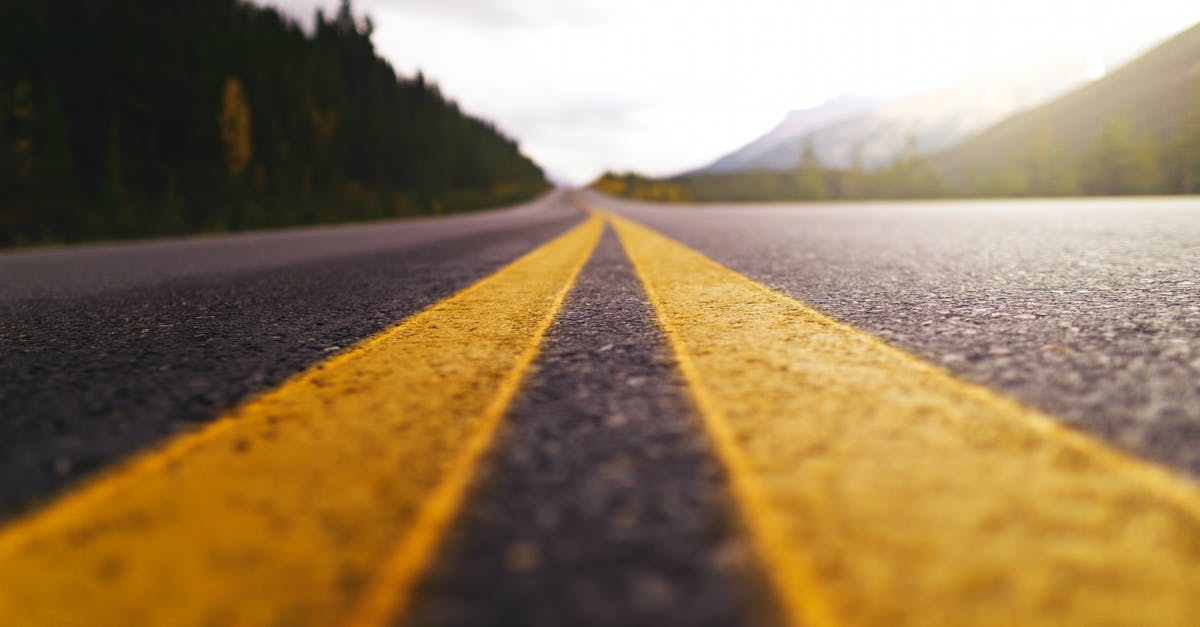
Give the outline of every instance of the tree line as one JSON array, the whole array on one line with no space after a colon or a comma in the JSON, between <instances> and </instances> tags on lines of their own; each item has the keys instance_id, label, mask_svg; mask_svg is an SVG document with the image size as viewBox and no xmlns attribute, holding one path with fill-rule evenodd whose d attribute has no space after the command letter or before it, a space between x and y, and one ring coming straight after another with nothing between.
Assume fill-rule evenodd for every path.
<instances>
[{"instance_id":1,"label":"tree line","mask_svg":"<svg viewBox=\"0 0 1200 627\"><path fill-rule=\"evenodd\" d=\"M761 201L863 199L868 198L921 198L940 194L942 187L941 180L926 158L918 153L912 140L908 142L908 147L887 166L872 170L863 167L861 156L855 156L851 168L828 168L820 163L810 142L805 141L796 169L786 171L760 170L714 174L697 174L661 179L648 178L634 173L605 173L593 183L594 188L607 193L646 200L665 202L748 202Z\"/></svg>"},{"instance_id":2,"label":"tree line","mask_svg":"<svg viewBox=\"0 0 1200 627\"><path fill-rule=\"evenodd\" d=\"M1057 139L1051 129L1043 129L1023 149L1008 155L1003 166L981 173L967 169L960 187L949 186L950 190L997 197L1090 195L1094 196L1188 194L1200 193L1200 98L1182 123L1160 139L1133 130L1124 118L1111 119L1100 128L1085 151L1074 151Z\"/></svg>"},{"instance_id":3,"label":"tree line","mask_svg":"<svg viewBox=\"0 0 1200 627\"><path fill-rule=\"evenodd\" d=\"M113 0L58 0L2 4L0 19L0 246L186 233L374 219L465 210L527 199L548 187L542 170L491 124L465 114L422 75L401 78L373 49L371 21L354 13L348 0L330 17L318 10L311 33L276 11L239 0L157 0L146 4Z\"/></svg>"},{"instance_id":4,"label":"tree line","mask_svg":"<svg viewBox=\"0 0 1200 627\"><path fill-rule=\"evenodd\" d=\"M1057 141L1049 128L1031 139L1025 147L1008 155L1003 166L982 172L969 169L956 177L944 177L931 159L919 153L911 138L903 151L884 167L865 169L859 156L846 168L825 167L820 163L810 142L804 143L796 168L786 171L764 170L717 174L686 175L659 180L632 173L604 173L592 186L609 194L663 202L725 202L902 199L954 197L1023 197L1200 194L1200 98L1183 124L1159 140L1136 133L1122 117L1111 120L1098 130L1092 142L1082 150L1073 150Z\"/></svg>"}]
</instances>

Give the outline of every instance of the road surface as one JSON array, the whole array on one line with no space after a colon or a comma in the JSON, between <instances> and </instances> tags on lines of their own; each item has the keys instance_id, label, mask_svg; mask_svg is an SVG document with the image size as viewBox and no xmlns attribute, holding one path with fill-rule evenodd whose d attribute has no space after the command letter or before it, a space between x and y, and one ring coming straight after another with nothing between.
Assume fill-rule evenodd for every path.
<instances>
[{"instance_id":1,"label":"road surface","mask_svg":"<svg viewBox=\"0 0 1200 627\"><path fill-rule=\"evenodd\" d=\"M225 624L604 625L1193 624L1200 619L1200 492L1200 200L1190 199L713 206L663 206L561 190L522 207L442 219L0 254L0 561L0 619L40 624Z\"/></svg>"},{"instance_id":2,"label":"road surface","mask_svg":"<svg viewBox=\"0 0 1200 627\"><path fill-rule=\"evenodd\" d=\"M843 204L803 206L774 205L676 208L606 199L604 203L738 271L963 376L1011 394L1117 446L1154 459L1193 477L1200 476L1200 199L1131 199Z\"/></svg>"}]
</instances>

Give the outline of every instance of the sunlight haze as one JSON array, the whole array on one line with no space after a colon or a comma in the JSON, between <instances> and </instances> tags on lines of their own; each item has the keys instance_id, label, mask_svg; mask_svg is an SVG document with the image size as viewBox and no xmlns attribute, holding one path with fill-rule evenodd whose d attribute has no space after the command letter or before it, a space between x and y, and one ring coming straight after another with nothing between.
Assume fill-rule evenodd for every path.
<instances>
[{"instance_id":1,"label":"sunlight haze","mask_svg":"<svg viewBox=\"0 0 1200 627\"><path fill-rule=\"evenodd\" d=\"M636 170L653 175L665 175L696 167L753 139L777 123L788 111L815 105L840 94L894 97L940 86L964 77L1048 56L1078 58L1079 79L1098 77L1128 56L1200 20L1200 6L1190 0L1151 0L1136 2L1018 0L1004 3L944 0L815 2L667 0L652 2L633 0L358 0L354 11L368 14L375 24L375 46L402 74L426 73L470 113L492 120L556 178L582 184L607 169ZM334 0L272 0L274 4L307 24L318 5L333 13Z\"/></svg>"}]
</instances>

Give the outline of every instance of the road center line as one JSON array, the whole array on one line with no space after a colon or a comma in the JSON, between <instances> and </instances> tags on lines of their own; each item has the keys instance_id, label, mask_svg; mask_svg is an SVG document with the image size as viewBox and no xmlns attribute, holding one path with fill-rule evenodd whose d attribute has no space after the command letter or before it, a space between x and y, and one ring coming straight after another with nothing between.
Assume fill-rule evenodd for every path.
<instances>
[{"instance_id":1,"label":"road center line","mask_svg":"<svg viewBox=\"0 0 1200 627\"><path fill-rule=\"evenodd\" d=\"M595 217L472 286L253 399L201 431L175 439L161 449L142 456L0 532L0 623L16 625L261 624L313 625L385 623L404 606L411 582L428 561L474 470L551 323L601 234L602 219Z\"/></svg>"},{"instance_id":2,"label":"road center line","mask_svg":"<svg viewBox=\"0 0 1200 627\"><path fill-rule=\"evenodd\" d=\"M1120 625L1193 626L1200 617L1200 495L1191 484L1057 425L1051 418L948 374L722 266L700 254L627 219L611 219L653 303L724 464L761 559L792 622L813 627L836 625L1006 626L1017 625Z\"/></svg>"},{"instance_id":3,"label":"road center line","mask_svg":"<svg viewBox=\"0 0 1200 627\"><path fill-rule=\"evenodd\" d=\"M541 353L512 407L435 559L417 587L403 624L425 627L589 625L686 627L771 624L769 588L749 550L711 444L689 401L685 387L663 353L670 350L615 234L605 233L544 341Z\"/></svg>"}]
</instances>

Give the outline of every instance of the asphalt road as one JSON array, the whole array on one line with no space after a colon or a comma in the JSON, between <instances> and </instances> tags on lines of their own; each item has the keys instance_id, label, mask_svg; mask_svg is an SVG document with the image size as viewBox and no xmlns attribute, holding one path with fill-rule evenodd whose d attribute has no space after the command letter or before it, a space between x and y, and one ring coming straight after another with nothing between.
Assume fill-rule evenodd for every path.
<instances>
[{"instance_id":1,"label":"asphalt road","mask_svg":"<svg viewBox=\"0 0 1200 627\"><path fill-rule=\"evenodd\" d=\"M723 473L698 422L661 333L617 238L608 230L549 333L534 372L513 409L457 525L447 534L447 550L425 579L410 621L424 626L517 625L530 626L587 625L723 625L771 622L766 587L739 532Z\"/></svg>"},{"instance_id":2,"label":"asphalt road","mask_svg":"<svg viewBox=\"0 0 1200 627\"><path fill-rule=\"evenodd\" d=\"M960 376L1022 401L1116 447L1196 480L1200 473L1200 199L707 206L661 206L583 193L591 206L625 215L729 267ZM460 290L584 221L568 193L559 191L522 207L439 219L0 254L0 522L15 519L136 453L211 421L235 404ZM610 226L569 294L429 567L419 580L405 625L777 624L779 611L752 555L729 484L642 286Z\"/></svg>"},{"instance_id":3,"label":"asphalt road","mask_svg":"<svg viewBox=\"0 0 1200 627\"><path fill-rule=\"evenodd\" d=\"M1200 479L1200 198L1189 198L882 203L805 205L665 206L591 195L592 204L620 212L746 275L964 377L1010 395L1137 456L1150 459Z\"/></svg>"},{"instance_id":4,"label":"asphalt road","mask_svg":"<svg viewBox=\"0 0 1200 627\"><path fill-rule=\"evenodd\" d=\"M376 224L8 253L0 255L0 469L0 519L17 514L129 454L212 419L243 398L276 385L290 375L463 288L583 220L583 215L562 192L524 206L480 214Z\"/></svg>"}]
</instances>

